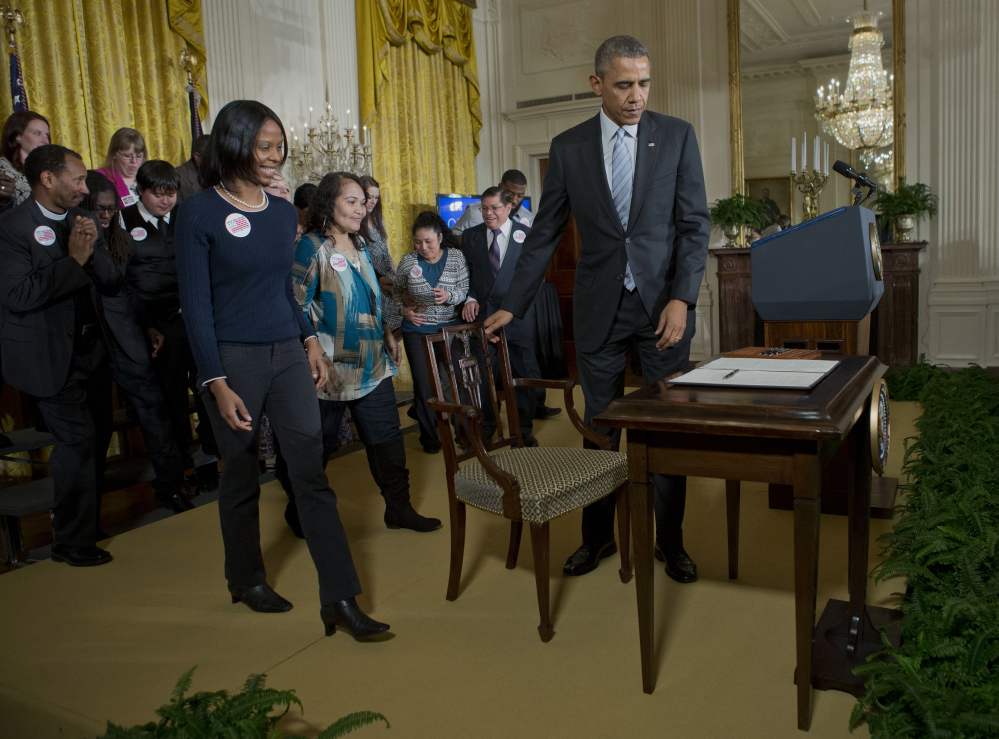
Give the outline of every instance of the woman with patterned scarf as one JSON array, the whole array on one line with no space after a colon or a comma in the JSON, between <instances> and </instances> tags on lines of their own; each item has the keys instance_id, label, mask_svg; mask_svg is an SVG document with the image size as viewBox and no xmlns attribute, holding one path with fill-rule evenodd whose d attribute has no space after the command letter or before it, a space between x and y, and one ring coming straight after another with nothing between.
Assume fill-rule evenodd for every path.
<instances>
[{"instance_id":1,"label":"woman with patterned scarf","mask_svg":"<svg viewBox=\"0 0 999 739\"><path fill-rule=\"evenodd\" d=\"M410 502L409 475L392 380L403 350L384 323L378 279L358 230L366 216L365 193L357 176L341 172L325 175L310 204L308 229L298 243L292 277L297 298L312 321L324 353L330 379L318 391L323 419L343 414L343 406L349 409L361 441L365 444L370 470L386 503L384 521L389 528L405 528L426 533L441 527L441 521L419 515ZM292 512L295 500L288 484L290 503L286 517L293 528L298 514Z\"/></svg>"}]
</instances>

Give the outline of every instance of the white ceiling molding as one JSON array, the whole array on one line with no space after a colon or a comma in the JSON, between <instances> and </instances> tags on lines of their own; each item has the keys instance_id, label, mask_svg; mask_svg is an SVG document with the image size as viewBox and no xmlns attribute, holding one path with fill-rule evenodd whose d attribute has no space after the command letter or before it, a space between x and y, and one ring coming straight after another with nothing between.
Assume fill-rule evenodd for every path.
<instances>
[{"instance_id":1,"label":"white ceiling molding","mask_svg":"<svg viewBox=\"0 0 999 739\"><path fill-rule=\"evenodd\" d=\"M812 0L792 0L793 4L807 25L813 27L821 25L822 19Z\"/></svg>"}]
</instances>

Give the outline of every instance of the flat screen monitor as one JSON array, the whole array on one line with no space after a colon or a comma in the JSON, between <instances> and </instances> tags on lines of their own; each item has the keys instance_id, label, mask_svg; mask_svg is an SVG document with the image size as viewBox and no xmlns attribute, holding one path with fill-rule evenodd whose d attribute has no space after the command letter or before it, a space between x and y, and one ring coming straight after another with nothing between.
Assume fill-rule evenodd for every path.
<instances>
[{"instance_id":1,"label":"flat screen monitor","mask_svg":"<svg viewBox=\"0 0 999 739\"><path fill-rule=\"evenodd\" d=\"M438 213L445 221L449 227L453 227L469 205L478 205L481 198L477 195L440 194L436 196ZM525 197L522 203L522 207L531 210L530 198Z\"/></svg>"}]
</instances>

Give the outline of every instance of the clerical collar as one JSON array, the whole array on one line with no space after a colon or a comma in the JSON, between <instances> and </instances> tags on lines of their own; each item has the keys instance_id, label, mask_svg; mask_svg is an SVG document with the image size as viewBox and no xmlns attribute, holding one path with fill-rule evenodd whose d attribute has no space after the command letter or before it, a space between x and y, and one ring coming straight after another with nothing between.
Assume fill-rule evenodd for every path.
<instances>
[{"instance_id":1,"label":"clerical collar","mask_svg":"<svg viewBox=\"0 0 999 739\"><path fill-rule=\"evenodd\" d=\"M61 214L57 214L47 209L35 200L36 204L39 208L42 214L46 219L56 221L61 221L65 220L68 214L68 210Z\"/></svg>"}]
</instances>

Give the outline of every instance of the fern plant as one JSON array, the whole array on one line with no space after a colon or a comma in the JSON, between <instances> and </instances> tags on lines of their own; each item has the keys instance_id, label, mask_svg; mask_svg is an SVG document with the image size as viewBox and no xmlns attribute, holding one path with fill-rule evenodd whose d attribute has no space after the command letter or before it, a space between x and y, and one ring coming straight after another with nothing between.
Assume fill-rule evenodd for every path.
<instances>
[{"instance_id":1,"label":"fern plant","mask_svg":"<svg viewBox=\"0 0 999 739\"><path fill-rule=\"evenodd\" d=\"M304 739L295 735L285 735L274 728L277 722L295 705L301 710L303 706L293 690L279 691L265 687L266 675L250 675L240 692L230 695L227 691L201 692L186 696L192 682L195 666L182 675L173 691L170 702L157 709L158 721L126 728L108 722L106 733L100 739ZM337 739L359 728L382 720L389 729L388 720L380 713L361 711L344 716L319 734L317 739ZM284 711L274 715L274 711L282 707Z\"/></svg>"},{"instance_id":2,"label":"fern plant","mask_svg":"<svg viewBox=\"0 0 999 739\"><path fill-rule=\"evenodd\" d=\"M875 569L876 580L905 575L909 580L902 608L901 647L885 649L890 661L873 661L855 671L867 676L865 696L857 703L851 718L852 727L866 721L875 739L894 737L946 737L956 739L974 739L999 736L999 384L978 366L950 374L922 362L896 376L895 383L915 393L924 411L916 423L920 435L906 446L905 469L911 479L900 518L891 532L881 537L883 560Z\"/></svg>"}]
</instances>

